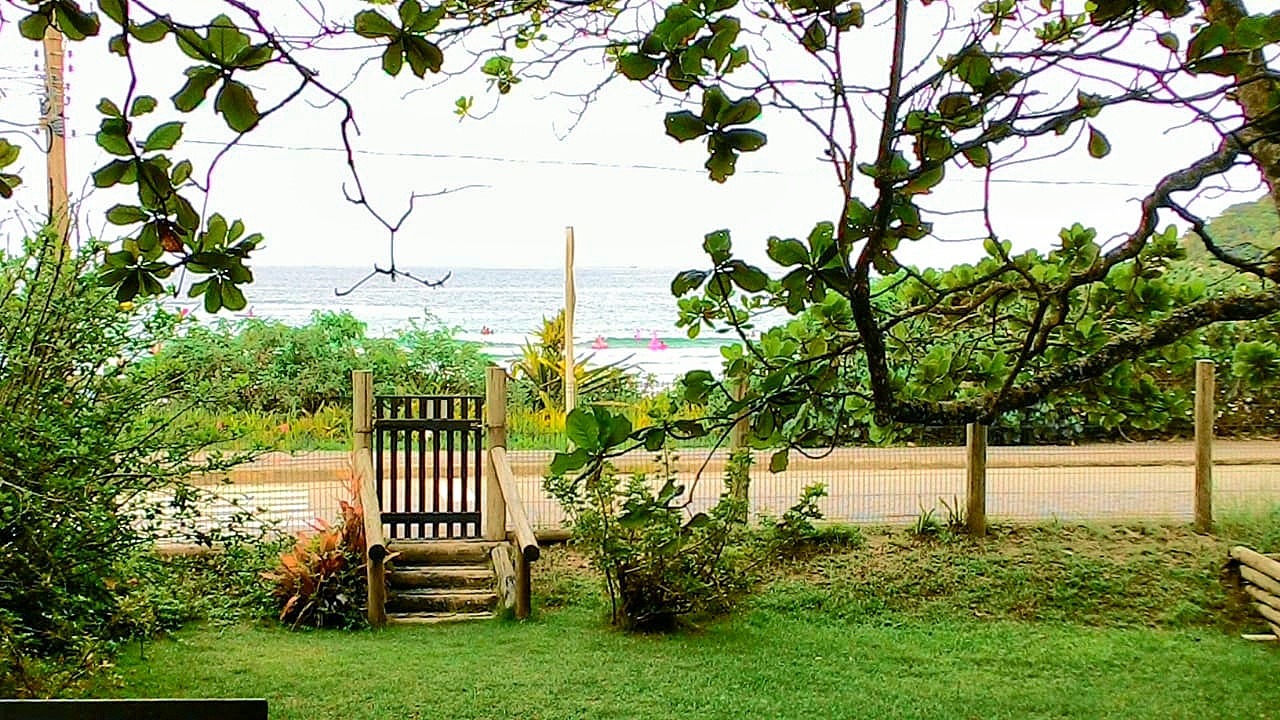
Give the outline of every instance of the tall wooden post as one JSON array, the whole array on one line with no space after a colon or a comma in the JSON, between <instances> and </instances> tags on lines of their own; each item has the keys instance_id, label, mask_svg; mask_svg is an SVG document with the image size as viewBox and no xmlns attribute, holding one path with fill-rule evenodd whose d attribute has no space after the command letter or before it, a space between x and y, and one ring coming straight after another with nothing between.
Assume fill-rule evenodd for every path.
<instances>
[{"instance_id":1,"label":"tall wooden post","mask_svg":"<svg viewBox=\"0 0 1280 720\"><path fill-rule=\"evenodd\" d=\"M576 363L574 341L574 319L576 308L576 294L574 272L574 261L575 243L573 227L566 227L565 293L564 326L564 406L566 415L576 408L577 398Z\"/></svg>"},{"instance_id":2,"label":"tall wooden post","mask_svg":"<svg viewBox=\"0 0 1280 720\"><path fill-rule=\"evenodd\" d=\"M506 447L507 440L506 423L507 390L506 383L507 377L505 369L494 364L486 369L485 410L486 443L484 497L484 539L492 541L500 541L506 538L506 503L501 489L496 467L492 456L487 450L496 447Z\"/></svg>"},{"instance_id":3,"label":"tall wooden post","mask_svg":"<svg viewBox=\"0 0 1280 720\"><path fill-rule=\"evenodd\" d=\"M63 40L60 32L51 25L46 29L43 41L45 61L45 95L42 106L42 124L47 130L49 144L47 163L50 226L57 234L58 241L57 252L60 259L68 256L70 247L70 211L67 170L66 147L64 61Z\"/></svg>"},{"instance_id":4,"label":"tall wooden post","mask_svg":"<svg viewBox=\"0 0 1280 720\"><path fill-rule=\"evenodd\" d=\"M987 427L979 423L971 423L966 427L967 451L966 456L967 492L966 526L970 535L983 536L986 532L986 470L987 448Z\"/></svg>"},{"instance_id":5,"label":"tall wooden post","mask_svg":"<svg viewBox=\"0 0 1280 720\"><path fill-rule=\"evenodd\" d=\"M352 374L353 404L352 425L353 434L352 438L353 450L369 449L373 446L371 440L372 432L372 414L373 386L371 370L354 370Z\"/></svg>"},{"instance_id":6,"label":"tall wooden post","mask_svg":"<svg viewBox=\"0 0 1280 720\"><path fill-rule=\"evenodd\" d=\"M1194 422L1195 426L1195 491L1194 522L1196 531L1206 533L1211 531L1213 522L1212 497L1213 446L1215 414L1215 370L1213 362L1208 360L1199 360L1196 364L1196 378Z\"/></svg>"}]
</instances>

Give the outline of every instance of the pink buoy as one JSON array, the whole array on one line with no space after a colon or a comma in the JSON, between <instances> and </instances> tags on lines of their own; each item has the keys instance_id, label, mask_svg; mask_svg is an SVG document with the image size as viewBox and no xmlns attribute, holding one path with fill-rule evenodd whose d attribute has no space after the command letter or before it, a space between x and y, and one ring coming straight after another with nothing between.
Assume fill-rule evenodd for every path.
<instances>
[{"instance_id":1,"label":"pink buoy","mask_svg":"<svg viewBox=\"0 0 1280 720\"><path fill-rule=\"evenodd\" d=\"M599 350L608 349L608 344L603 336L598 336L591 345L592 349Z\"/></svg>"},{"instance_id":2,"label":"pink buoy","mask_svg":"<svg viewBox=\"0 0 1280 720\"><path fill-rule=\"evenodd\" d=\"M655 330L648 346L651 351L660 351L668 348L667 344L657 336L657 332Z\"/></svg>"}]
</instances>

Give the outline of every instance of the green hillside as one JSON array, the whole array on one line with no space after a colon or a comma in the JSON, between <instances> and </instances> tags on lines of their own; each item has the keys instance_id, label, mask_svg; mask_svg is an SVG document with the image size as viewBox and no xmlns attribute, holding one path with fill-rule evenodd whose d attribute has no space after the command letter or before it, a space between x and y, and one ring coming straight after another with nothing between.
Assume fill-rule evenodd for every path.
<instances>
[{"instance_id":1,"label":"green hillside","mask_svg":"<svg viewBox=\"0 0 1280 720\"><path fill-rule=\"evenodd\" d=\"M1229 249L1236 255L1243 258L1260 257L1280 246L1280 220L1274 202L1267 195L1255 201L1237 204L1228 208L1220 215L1210 220L1208 226L1209 235L1223 247ZM1189 233L1185 242L1189 259L1203 258L1208 252L1198 235Z\"/></svg>"}]
</instances>

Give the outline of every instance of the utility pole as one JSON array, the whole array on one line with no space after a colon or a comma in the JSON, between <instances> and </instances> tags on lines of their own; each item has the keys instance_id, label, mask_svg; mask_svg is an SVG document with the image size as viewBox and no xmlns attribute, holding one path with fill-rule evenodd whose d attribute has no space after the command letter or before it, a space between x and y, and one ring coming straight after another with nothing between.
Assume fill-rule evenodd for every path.
<instances>
[{"instance_id":1,"label":"utility pole","mask_svg":"<svg viewBox=\"0 0 1280 720\"><path fill-rule=\"evenodd\" d=\"M51 25L46 30L43 40L45 67L45 85L42 103L42 125L46 128L49 145L47 157L47 165L49 204L49 225L57 233L58 243L55 251L59 261L69 256L70 244L70 212L66 152L65 94L63 40L59 31Z\"/></svg>"},{"instance_id":2,"label":"utility pole","mask_svg":"<svg viewBox=\"0 0 1280 720\"><path fill-rule=\"evenodd\" d=\"M574 272L574 227L566 227L565 285L564 336L564 378L563 383L565 411L566 415L577 407L577 387L574 340L574 318L576 310L576 296Z\"/></svg>"}]
</instances>

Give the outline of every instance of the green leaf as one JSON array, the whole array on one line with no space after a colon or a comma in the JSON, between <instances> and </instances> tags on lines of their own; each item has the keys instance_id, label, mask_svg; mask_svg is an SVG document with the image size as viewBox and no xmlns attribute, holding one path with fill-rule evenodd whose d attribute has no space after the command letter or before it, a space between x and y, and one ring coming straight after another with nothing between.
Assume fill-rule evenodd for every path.
<instances>
[{"instance_id":1,"label":"green leaf","mask_svg":"<svg viewBox=\"0 0 1280 720\"><path fill-rule=\"evenodd\" d=\"M1233 40L1233 33L1230 28L1220 23L1211 23L1202 28L1192 39L1188 45L1186 54L1188 62L1194 61L1203 57L1213 50L1225 46Z\"/></svg>"},{"instance_id":2,"label":"green leaf","mask_svg":"<svg viewBox=\"0 0 1280 720\"><path fill-rule=\"evenodd\" d=\"M247 70L256 70L266 65L274 58L275 49L266 43L247 47L238 52L231 62L234 67Z\"/></svg>"},{"instance_id":3,"label":"green leaf","mask_svg":"<svg viewBox=\"0 0 1280 720\"><path fill-rule=\"evenodd\" d=\"M554 457L550 465L549 471L551 475L560 476L572 471L577 470L585 466L589 459L589 455L587 451L581 448L579 448L570 453L565 453L557 452Z\"/></svg>"},{"instance_id":4,"label":"green leaf","mask_svg":"<svg viewBox=\"0 0 1280 720\"><path fill-rule=\"evenodd\" d=\"M134 100L130 110L130 117L138 117L154 111L158 105L157 101L154 97L147 95L143 95L138 97Z\"/></svg>"},{"instance_id":5,"label":"green leaf","mask_svg":"<svg viewBox=\"0 0 1280 720\"><path fill-rule=\"evenodd\" d=\"M182 112L191 112L205 100L209 90L221 76L220 68L208 65L187 67L185 74L188 78L183 87L176 93L172 97L175 107Z\"/></svg>"},{"instance_id":6,"label":"green leaf","mask_svg":"<svg viewBox=\"0 0 1280 720\"><path fill-rule=\"evenodd\" d=\"M712 152L704 166L709 172L710 179L722 183L735 173L738 154L729 148L721 148Z\"/></svg>"},{"instance_id":7,"label":"green leaf","mask_svg":"<svg viewBox=\"0 0 1280 720\"><path fill-rule=\"evenodd\" d=\"M748 96L730 104L718 115L716 124L722 127L745 124L753 121L761 115L761 106L757 98Z\"/></svg>"},{"instance_id":8,"label":"green leaf","mask_svg":"<svg viewBox=\"0 0 1280 720\"><path fill-rule=\"evenodd\" d=\"M772 237L768 239L767 253L770 259L783 267L802 265L809 261L809 255L803 244L793 239L783 239Z\"/></svg>"},{"instance_id":9,"label":"green leaf","mask_svg":"<svg viewBox=\"0 0 1280 720\"><path fill-rule=\"evenodd\" d=\"M632 80L645 80L652 76L660 67L659 61L638 53L628 53L620 57L617 64L618 70L624 76Z\"/></svg>"},{"instance_id":10,"label":"green leaf","mask_svg":"<svg viewBox=\"0 0 1280 720\"><path fill-rule=\"evenodd\" d=\"M404 53L414 75L420 78L424 77L428 70L433 73L439 72L443 62L443 53L435 44L417 36L407 36L403 39Z\"/></svg>"},{"instance_id":11,"label":"green leaf","mask_svg":"<svg viewBox=\"0 0 1280 720\"><path fill-rule=\"evenodd\" d=\"M803 34L801 42L806 49L813 53L819 52L825 48L827 43L827 32L820 19L814 19L808 26Z\"/></svg>"},{"instance_id":12,"label":"green leaf","mask_svg":"<svg viewBox=\"0 0 1280 720\"><path fill-rule=\"evenodd\" d=\"M54 17L56 26L69 40L78 41L97 34L100 28L100 22L97 13L86 13L73 3L63 2L54 6Z\"/></svg>"},{"instance_id":13,"label":"green leaf","mask_svg":"<svg viewBox=\"0 0 1280 720\"><path fill-rule=\"evenodd\" d=\"M671 284L671 291L674 297L681 297L700 287L707 277L708 273L704 271L696 270L687 270L679 273L673 280Z\"/></svg>"},{"instance_id":14,"label":"green leaf","mask_svg":"<svg viewBox=\"0 0 1280 720\"><path fill-rule=\"evenodd\" d=\"M770 473L779 473L785 471L789 464L789 454L788 450L784 449L773 453L770 459L769 467Z\"/></svg>"},{"instance_id":15,"label":"green leaf","mask_svg":"<svg viewBox=\"0 0 1280 720\"><path fill-rule=\"evenodd\" d=\"M214 278L210 278L204 292L204 308L206 312L215 313L222 308L222 282Z\"/></svg>"},{"instance_id":16,"label":"green leaf","mask_svg":"<svg viewBox=\"0 0 1280 720\"><path fill-rule=\"evenodd\" d=\"M721 229L704 235L703 249L716 264L724 263L730 257L732 246L730 231L726 229Z\"/></svg>"},{"instance_id":17,"label":"green leaf","mask_svg":"<svg viewBox=\"0 0 1280 720\"><path fill-rule=\"evenodd\" d=\"M141 208L136 206L117 204L107 211L106 217L109 222L115 225L126 226L142 222L147 220L150 216Z\"/></svg>"},{"instance_id":18,"label":"green leaf","mask_svg":"<svg viewBox=\"0 0 1280 720\"><path fill-rule=\"evenodd\" d=\"M126 174L133 166L131 161L123 160L114 160L94 171L92 175L95 187L101 188L105 188L113 186L120 182Z\"/></svg>"},{"instance_id":19,"label":"green leaf","mask_svg":"<svg viewBox=\"0 0 1280 720\"><path fill-rule=\"evenodd\" d=\"M412 26L422 14L422 6L415 0L402 0L398 12L402 27L408 28Z\"/></svg>"},{"instance_id":20,"label":"green leaf","mask_svg":"<svg viewBox=\"0 0 1280 720\"><path fill-rule=\"evenodd\" d=\"M175 121L158 125L149 135L143 145L143 151L150 152L173 149L181 138L183 131L184 123Z\"/></svg>"},{"instance_id":21,"label":"green leaf","mask_svg":"<svg viewBox=\"0 0 1280 720\"><path fill-rule=\"evenodd\" d=\"M739 260L733 260L728 265L728 271L733 282L746 292L761 292L768 286L768 277L763 271L756 267Z\"/></svg>"},{"instance_id":22,"label":"green leaf","mask_svg":"<svg viewBox=\"0 0 1280 720\"><path fill-rule=\"evenodd\" d=\"M964 150L963 154L974 167L982 168L989 167L991 160L991 155L989 149L984 146L975 146Z\"/></svg>"},{"instance_id":23,"label":"green leaf","mask_svg":"<svg viewBox=\"0 0 1280 720\"><path fill-rule=\"evenodd\" d=\"M169 31L169 26L161 19L157 19L150 22L142 24L135 24L130 27L130 34L136 39L144 43L155 43L165 38Z\"/></svg>"},{"instance_id":24,"label":"green leaf","mask_svg":"<svg viewBox=\"0 0 1280 720\"><path fill-rule=\"evenodd\" d=\"M103 13L119 25L124 26L126 19L126 8L124 0L99 0L98 4Z\"/></svg>"},{"instance_id":25,"label":"green leaf","mask_svg":"<svg viewBox=\"0 0 1280 720\"><path fill-rule=\"evenodd\" d=\"M120 156L132 156L132 148L125 133L124 122L121 120L109 118L103 121L101 130L96 134L95 139L99 147L112 154Z\"/></svg>"},{"instance_id":26,"label":"green leaf","mask_svg":"<svg viewBox=\"0 0 1280 720\"><path fill-rule=\"evenodd\" d=\"M1173 33L1166 32L1158 34L1157 39L1160 45L1174 52L1178 52L1180 48L1180 41L1178 36Z\"/></svg>"},{"instance_id":27,"label":"green leaf","mask_svg":"<svg viewBox=\"0 0 1280 720\"><path fill-rule=\"evenodd\" d=\"M43 39L46 31L50 24L50 20L49 16L41 12L35 12L23 18L18 24L20 34L25 38L30 40L39 41Z\"/></svg>"},{"instance_id":28,"label":"green leaf","mask_svg":"<svg viewBox=\"0 0 1280 720\"><path fill-rule=\"evenodd\" d=\"M97 106L97 110L104 115L115 118L121 118L123 115L119 107L114 102L109 99L104 97L100 101Z\"/></svg>"},{"instance_id":29,"label":"green leaf","mask_svg":"<svg viewBox=\"0 0 1280 720\"><path fill-rule=\"evenodd\" d=\"M666 134L682 142L697 138L707 133L708 129L697 115L689 111L670 112L666 115L664 123L666 130Z\"/></svg>"},{"instance_id":30,"label":"green leaf","mask_svg":"<svg viewBox=\"0 0 1280 720\"><path fill-rule=\"evenodd\" d=\"M192 163L188 160L182 160L174 166L171 175L174 186L179 186L186 182L191 177L193 170Z\"/></svg>"},{"instance_id":31,"label":"green leaf","mask_svg":"<svg viewBox=\"0 0 1280 720\"><path fill-rule=\"evenodd\" d=\"M1110 143L1102 133L1092 126L1089 126L1088 153L1095 158L1102 158L1109 154L1111 149Z\"/></svg>"},{"instance_id":32,"label":"green leaf","mask_svg":"<svg viewBox=\"0 0 1280 720\"><path fill-rule=\"evenodd\" d=\"M243 310L247 304L246 299L242 291L237 285L230 283L223 283L221 296L223 308L233 311Z\"/></svg>"},{"instance_id":33,"label":"green leaf","mask_svg":"<svg viewBox=\"0 0 1280 720\"><path fill-rule=\"evenodd\" d=\"M397 76L403 67L404 57L404 46L398 39L389 44L387 48L383 52L381 65L385 73L392 76Z\"/></svg>"},{"instance_id":34,"label":"green leaf","mask_svg":"<svg viewBox=\"0 0 1280 720\"><path fill-rule=\"evenodd\" d=\"M767 140L765 133L750 129L738 128L726 131L722 134L727 145L735 150L742 152L748 152L758 150L766 144Z\"/></svg>"},{"instance_id":35,"label":"green leaf","mask_svg":"<svg viewBox=\"0 0 1280 720\"><path fill-rule=\"evenodd\" d=\"M215 57L225 65L231 65L238 54L250 45L250 39L226 14L220 14L211 22L207 35L208 46Z\"/></svg>"},{"instance_id":36,"label":"green leaf","mask_svg":"<svg viewBox=\"0 0 1280 720\"><path fill-rule=\"evenodd\" d=\"M576 408L566 417L566 433L570 441L579 449L589 452L600 450L600 433L595 414L588 409Z\"/></svg>"},{"instance_id":37,"label":"green leaf","mask_svg":"<svg viewBox=\"0 0 1280 720\"><path fill-rule=\"evenodd\" d=\"M224 82L217 95L215 103L216 110L222 114L228 126L235 131L242 133L249 131L258 123L260 117L257 106L256 100L248 87L237 81L228 79Z\"/></svg>"},{"instance_id":38,"label":"green leaf","mask_svg":"<svg viewBox=\"0 0 1280 720\"><path fill-rule=\"evenodd\" d=\"M365 10L355 15L354 22L355 32L364 38L396 37L400 36L400 30L392 22L376 11L372 10Z\"/></svg>"}]
</instances>

